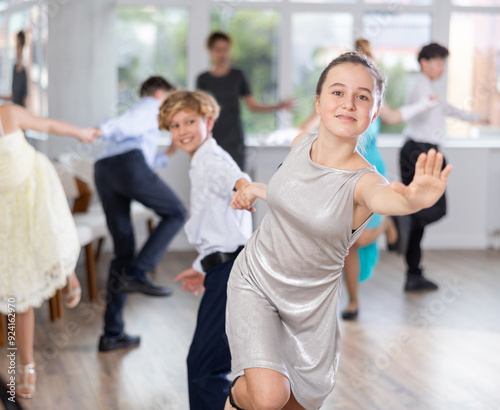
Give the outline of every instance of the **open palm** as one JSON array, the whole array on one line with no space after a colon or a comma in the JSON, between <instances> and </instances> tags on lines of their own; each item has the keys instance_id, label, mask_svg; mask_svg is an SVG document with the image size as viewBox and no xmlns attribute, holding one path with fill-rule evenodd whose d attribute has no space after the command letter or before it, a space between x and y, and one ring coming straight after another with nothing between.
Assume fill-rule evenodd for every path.
<instances>
[{"instance_id":1,"label":"open palm","mask_svg":"<svg viewBox=\"0 0 500 410\"><path fill-rule=\"evenodd\" d=\"M396 192L400 194L414 207L421 209L431 207L442 196L445 190L448 177L453 166L447 165L442 171L443 159L443 155L432 148L427 154L423 153L419 155L415 167L415 174L411 183L407 186L401 183L391 183L391 188Z\"/></svg>"}]
</instances>

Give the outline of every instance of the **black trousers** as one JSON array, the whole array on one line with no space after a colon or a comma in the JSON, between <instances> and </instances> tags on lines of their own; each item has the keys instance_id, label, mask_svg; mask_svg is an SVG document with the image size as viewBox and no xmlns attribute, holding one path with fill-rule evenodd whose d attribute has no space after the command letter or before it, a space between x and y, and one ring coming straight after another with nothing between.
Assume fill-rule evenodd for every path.
<instances>
[{"instance_id":1,"label":"black trousers","mask_svg":"<svg viewBox=\"0 0 500 410\"><path fill-rule=\"evenodd\" d=\"M434 206L420 211L414 214L410 215L411 219L410 230L408 241L406 254L407 270L407 275L422 275L422 269L420 265L422 256L421 243L424 233L425 226L442 218L446 213L446 197L444 193L443 195ZM426 153L432 148L439 152L439 147L434 144L418 142L408 139L405 143L400 152L400 169L402 182L406 185L409 185L413 179L415 174L415 165L419 155L423 152ZM444 160L442 169L446 166L446 160Z\"/></svg>"},{"instance_id":2,"label":"black trousers","mask_svg":"<svg viewBox=\"0 0 500 410\"><path fill-rule=\"evenodd\" d=\"M148 166L141 151L133 150L122 154L100 160L95 163L95 183L106 217L108 228L113 239L115 257L111 263L108 280L107 291L107 306L105 316L104 333L109 336L117 336L124 332L123 310L126 300L126 294L119 292L120 286L119 282L126 269L134 268L144 272L151 272L159 261L170 242L182 226L186 218L187 212L181 201L169 187ZM136 255L134 234L130 212L130 205L132 200L136 200L154 211L162 218L140 250Z\"/></svg>"},{"instance_id":3,"label":"black trousers","mask_svg":"<svg viewBox=\"0 0 500 410\"><path fill-rule=\"evenodd\" d=\"M205 291L199 307L196 328L187 359L190 410L204 410L223 409L228 395L230 383L226 377L231 369L231 357L225 329L226 320L227 284L234 261L230 261L218 265L207 271L204 283Z\"/></svg>"}]
</instances>

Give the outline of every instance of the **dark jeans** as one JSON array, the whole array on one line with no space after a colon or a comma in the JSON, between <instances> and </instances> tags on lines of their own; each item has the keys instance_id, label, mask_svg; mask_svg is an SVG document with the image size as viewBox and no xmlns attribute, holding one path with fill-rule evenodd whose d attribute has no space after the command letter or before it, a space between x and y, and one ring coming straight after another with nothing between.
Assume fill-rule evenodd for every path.
<instances>
[{"instance_id":1,"label":"dark jeans","mask_svg":"<svg viewBox=\"0 0 500 410\"><path fill-rule=\"evenodd\" d=\"M159 261L170 242L184 223L186 216L186 210L183 204L170 188L148 166L141 151L135 150L97 161L95 165L95 182L106 216L107 224L113 240L115 257L111 263L108 281L108 290L104 329L105 335L114 336L123 333L124 325L122 312L126 301L126 294L119 292L119 282L126 270L134 269L144 272L152 271ZM130 211L131 200L136 200L156 212L161 219L140 251L136 255L134 234Z\"/></svg>"},{"instance_id":2,"label":"dark jeans","mask_svg":"<svg viewBox=\"0 0 500 410\"><path fill-rule=\"evenodd\" d=\"M231 357L225 329L226 317L227 283L234 260L218 265L207 271L204 283L205 291L199 308L196 328L187 359L189 396L191 410L204 410L223 409L228 395L230 383L226 377L231 368Z\"/></svg>"},{"instance_id":3,"label":"dark jeans","mask_svg":"<svg viewBox=\"0 0 500 410\"><path fill-rule=\"evenodd\" d=\"M444 193L442 198L432 207L420 211L414 214L410 215L411 219L409 238L406 253L406 260L408 268L407 274L420 275L422 274L420 263L422 255L421 248L421 243L424 233L424 227L428 224L440 219L446 212L446 198ZM439 147L435 144L416 142L410 139L405 143L400 152L400 169L402 181L405 185L409 185L413 179L415 172L415 165L419 155L423 152L427 153L432 148L439 152ZM442 169L446 166L446 160L444 160Z\"/></svg>"}]
</instances>

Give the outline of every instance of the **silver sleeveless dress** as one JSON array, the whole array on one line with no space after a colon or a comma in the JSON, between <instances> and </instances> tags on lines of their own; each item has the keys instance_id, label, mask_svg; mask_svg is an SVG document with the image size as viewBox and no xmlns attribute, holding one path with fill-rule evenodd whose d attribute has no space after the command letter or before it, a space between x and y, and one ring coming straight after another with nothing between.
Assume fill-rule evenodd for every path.
<instances>
[{"instance_id":1,"label":"silver sleeveless dress","mask_svg":"<svg viewBox=\"0 0 500 410\"><path fill-rule=\"evenodd\" d=\"M351 171L333 169L314 163L310 157L311 146L317 135L311 135L302 139L289 154L268 185L267 196L269 211L236 260L228 283L227 320L226 324L232 359L232 373L240 373L247 368L268 368L282 373L289 379L292 391L298 402L307 409L318 409L334 387L340 351L340 338L338 326L338 315L341 286L341 271L349 248L356 240L370 219L353 232L352 225L354 187L359 179L368 172L376 172L374 167Z\"/></svg>"}]
</instances>

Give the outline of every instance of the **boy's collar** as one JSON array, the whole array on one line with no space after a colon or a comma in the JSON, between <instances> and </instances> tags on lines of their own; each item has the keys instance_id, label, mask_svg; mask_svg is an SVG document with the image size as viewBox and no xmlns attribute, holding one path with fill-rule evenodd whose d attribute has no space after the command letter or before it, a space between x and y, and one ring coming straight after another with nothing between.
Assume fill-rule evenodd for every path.
<instances>
[{"instance_id":1,"label":"boy's collar","mask_svg":"<svg viewBox=\"0 0 500 410\"><path fill-rule=\"evenodd\" d=\"M209 137L202 145L200 145L194 154L191 160L191 165L196 165L197 161L197 160L201 155L204 152L208 150L217 145L218 145L214 138L213 137Z\"/></svg>"}]
</instances>

